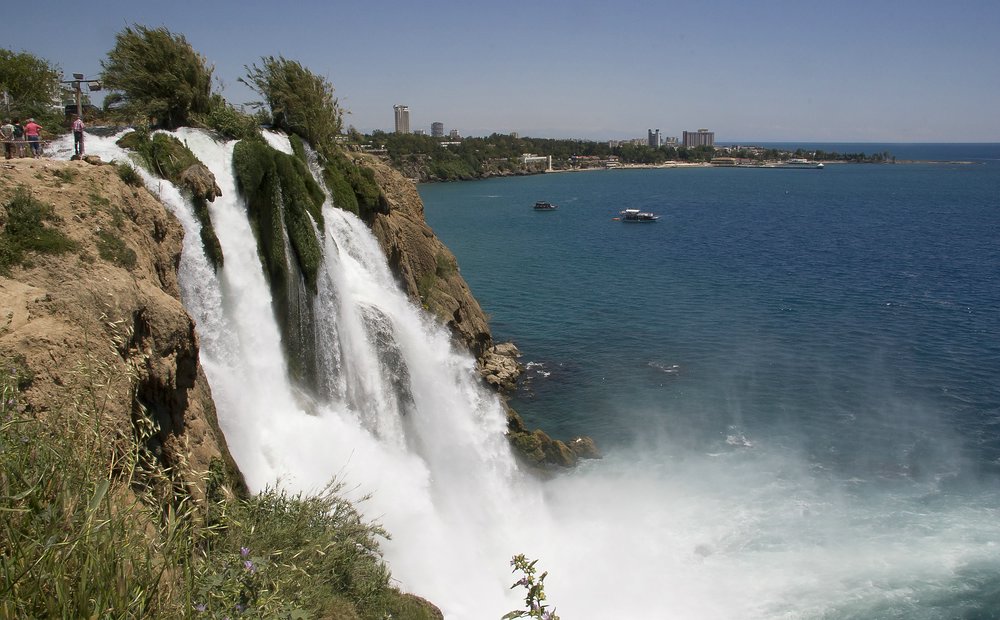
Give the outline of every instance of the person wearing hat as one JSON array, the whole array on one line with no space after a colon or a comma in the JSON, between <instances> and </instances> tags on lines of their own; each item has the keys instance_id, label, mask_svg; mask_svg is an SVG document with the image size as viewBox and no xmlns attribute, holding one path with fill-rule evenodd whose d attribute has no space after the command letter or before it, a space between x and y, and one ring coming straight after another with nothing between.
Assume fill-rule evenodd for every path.
<instances>
[{"instance_id":1,"label":"person wearing hat","mask_svg":"<svg viewBox=\"0 0 1000 620\"><path fill-rule=\"evenodd\" d=\"M29 118L27 123L24 128L24 133L31 148L32 153L34 158L39 158L42 152L40 138L40 132L42 128L33 118Z\"/></svg>"}]
</instances>

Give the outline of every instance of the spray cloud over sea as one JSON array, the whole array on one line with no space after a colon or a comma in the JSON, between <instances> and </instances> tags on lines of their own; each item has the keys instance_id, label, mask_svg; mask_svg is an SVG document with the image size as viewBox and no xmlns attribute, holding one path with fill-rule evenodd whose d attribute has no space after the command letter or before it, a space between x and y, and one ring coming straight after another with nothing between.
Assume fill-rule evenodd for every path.
<instances>
[{"instance_id":1,"label":"spray cloud over sea","mask_svg":"<svg viewBox=\"0 0 1000 620\"><path fill-rule=\"evenodd\" d=\"M741 428L728 428L720 441L705 443L678 429L648 423L639 440L614 446L604 458L545 479L525 473L515 462L503 436L506 421L498 398L479 384L471 355L454 348L445 329L407 299L393 278L376 240L359 219L328 204L324 206L323 263L313 304L322 359L320 397L309 395L291 381L256 243L232 173L233 142L217 141L205 132L184 129L175 133L213 172L222 191L209 210L225 256L225 266L216 274L204 255L192 206L172 184L146 176L147 186L172 210L186 230L180 273L184 305L196 321L205 367L230 449L254 491L276 483L293 490L319 491L334 475L346 483L364 513L384 524L393 537L383 545L390 568L402 587L439 604L448 619L497 618L520 604L508 561L523 552L550 573L545 585L549 600L565 620L620 618L936 618L942 609L979 618L1000 584L998 499L974 484L951 493L942 480L901 473L874 481L848 478L815 463L802 442L776 441ZM110 138L88 137L88 152L108 160L129 158ZM672 362L650 362L651 370L670 378L685 371ZM642 404L630 419L656 420L662 413L652 404ZM268 143L288 152L287 137L266 131ZM55 143L56 155L69 157L72 143Z\"/></svg>"}]
</instances>

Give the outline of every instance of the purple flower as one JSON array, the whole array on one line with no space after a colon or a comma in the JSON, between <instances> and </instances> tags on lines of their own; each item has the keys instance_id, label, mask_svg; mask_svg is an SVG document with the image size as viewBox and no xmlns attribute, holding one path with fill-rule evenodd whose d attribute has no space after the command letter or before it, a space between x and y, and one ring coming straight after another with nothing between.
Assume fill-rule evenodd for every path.
<instances>
[{"instance_id":1,"label":"purple flower","mask_svg":"<svg viewBox=\"0 0 1000 620\"><path fill-rule=\"evenodd\" d=\"M249 556L250 550L248 547L241 547L240 549L240 553L243 558L247 558Z\"/></svg>"},{"instance_id":2,"label":"purple flower","mask_svg":"<svg viewBox=\"0 0 1000 620\"><path fill-rule=\"evenodd\" d=\"M206 611L207 607L204 603L200 603L196 605L195 605L194 609L198 612L201 613Z\"/></svg>"},{"instance_id":3,"label":"purple flower","mask_svg":"<svg viewBox=\"0 0 1000 620\"><path fill-rule=\"evenodd\" d=\"M245 569L253 573L257 570L254 564L251 560L246 560L245 559L244 564Z\"/></svg>"}]
</instances>

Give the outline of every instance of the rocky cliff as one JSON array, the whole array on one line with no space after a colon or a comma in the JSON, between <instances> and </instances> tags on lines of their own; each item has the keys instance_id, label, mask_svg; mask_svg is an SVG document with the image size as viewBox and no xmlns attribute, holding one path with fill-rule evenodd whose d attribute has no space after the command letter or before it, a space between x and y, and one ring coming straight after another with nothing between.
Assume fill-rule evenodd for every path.
<instances>
[{"instance_id":1,"label":"rocky cliff","mask_svg":"<svg viewBox=\"0 0 1000 620\"><path fill-rule=\"evenodd\" d=\"M108 431L146 437L134 427L152 420L157 429L145 444L162 463L181 476L196 497L203 494L204 473L215 463L227 468L230 480L241 480L217 423L209 385L198 361L198 341L192 321L181 305L176 271L181 251L182 229L171 214L144 188L124 184L114 166L94 165L81 161L61 162L23 159L3 164L0 179L0 217L8 232L13 223L9 205L18 191L51 208L48 227L57 229L69 239L68 251L58 254L29 253L0 275L0 358L19 360L34 376L22 397L38 417L53 409L74 407L97 383L103 386L101 407Z\"/></svg>"}]
</instances>

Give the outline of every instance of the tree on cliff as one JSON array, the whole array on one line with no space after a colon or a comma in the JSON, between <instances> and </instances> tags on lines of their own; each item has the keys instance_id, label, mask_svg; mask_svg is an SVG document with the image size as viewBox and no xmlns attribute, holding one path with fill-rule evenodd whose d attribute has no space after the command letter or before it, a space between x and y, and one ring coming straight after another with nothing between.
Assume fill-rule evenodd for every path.
<instances>
[{"instance_id":1,"label":"tree on cliff","mask_svg":"<svg viewBox=\"0 0 1000 620\"><path fill-rule=\"evenodd\" d=\"M114 48L108 52L108 59L102 62L102 76L107 88L121 91L126 113L137 116L155 118L157 126L172 129L185 125L192 114L209 113L211 106L211 81L213 69L200 54L195 51L182 35L177 35L162 27L153 29L138 25L127 27L117 34Z\"/></svg>"},{"instance_id":2,"label":"tree on cliff","mask_svg":"<svg viewBox=\"0 0 1000 620\"><path fill-rule=\"evenodd\" d=\"M334 88L326 78L315 74L296 61L288 60L280 56L261 57L261 65L246 66L247 75L239 80L264 98L264 102L256 102L254 106L270 108L274 126L300 136L320 152L329 156L334 152L334 137L341 132L343 114L334 95Z\"/></svg>"},{"instance_id":3,"label":"tree on cliff","mask_svg":"<svg viewBox=\"0 0 1000 620\"><path fill-rule=\"evenodd\" d=\"M59 93L59 71L47 61L26 52L16 53L10 50L0 48L0 91L8 92L10 116L43 116L50 113L52 105ZM8 109L5 105L1 111L6 116Z\"/></svg>"}]
</instances>

